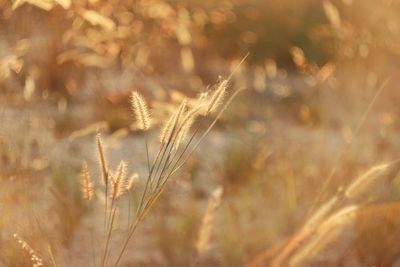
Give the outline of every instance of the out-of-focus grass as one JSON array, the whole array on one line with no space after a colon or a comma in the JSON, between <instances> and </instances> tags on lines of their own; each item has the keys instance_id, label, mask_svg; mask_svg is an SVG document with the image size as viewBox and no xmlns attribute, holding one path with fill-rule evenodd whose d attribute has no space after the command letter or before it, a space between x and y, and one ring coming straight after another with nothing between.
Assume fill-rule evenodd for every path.
<instances>
[{"instance_id":1,"label":"out-of-focus grass","mask_svg":"<svg viewBox=\"0 0 400 267\"><path fill-rule=\"evenodd\" d=\"M242 266L268 254L262 264L273 262L281 247L301 229L313 205L317 208L326 200L341 192L359 174L373 164L398 159L400 145L398 140L400 96L396 90L399 52L399 4L395 1L252 1L187 1L180 3L172 1L72 1L64 7L54 1L48 11L28 2L13 10L11 1L0 1L0 102L4 111L0 139L1 212L0 266L30 266L29 257L11 237L16 231L48 262L47 246L51 244L64 263L71 257L92 261L92 255L79 254L90 242L76 242L84 226L83 219L93 217L79 196L76 163L91 154L88 135L93 135L95 128L69 138L87 126L100 121L112 132L131 126L128 95L131 90L139 88L154 106L160 107L160 101L179 102L181 91L192 97L216 81L218 74L232 75L232 87L246 88L217 125L209 144L193 158L178 181L170 185L150 220L151 231L146 229L137 241L147 246L140 256L136 254L127 261L151 265L190 266L196 257L195 244L207 195L218 185L225 186L221 205L217 210L210 250L197 261L198 266ZM335 240L330 247L321 252L322 258L309 259L309 264L356 266L372 265L397 266L400 256L395 238L399 226L397 218L399 195L398 173L391 173L381 185L373 188L368 198L362 200L351 233ZM120 153L134 159L136 169L146 169L145 163L136 159L144 155L143 148L131 142L144 136L128 133L124 139L116 140L110 156L114 162ZM164 120L172 105L166 105L155 115L157 123ZM379 87L388 76L392 79L373 103L372 100ZM372 107L357 135L355 130L372 102ZM333 168L337 170L323 193L323 185ZM236 70L237 61L249 51L250 57ZM345 253L340 250L343 241L350 249ZM103 225L93 219L91 229ZM65 247L77 253L68 256ZM20 109L22 113L7 113Z\"/></svg>"}]
</instances>

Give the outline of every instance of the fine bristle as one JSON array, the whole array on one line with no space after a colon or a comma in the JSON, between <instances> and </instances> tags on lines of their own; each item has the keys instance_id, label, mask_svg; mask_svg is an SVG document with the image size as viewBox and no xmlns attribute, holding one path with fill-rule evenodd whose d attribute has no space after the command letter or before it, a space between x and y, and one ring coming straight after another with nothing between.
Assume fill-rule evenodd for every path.
<instances>
[{"instance_id":1,"label":"fine bristle","mask_svg":"<svg viewBox=\"0 0 400 267\"><path fill-rule=\"evenodd\" d=\"M136 118L137 122L138 128L145 131L149 129L151 125L151 119L149 110L143 97L137 92L132 92L131 100L132 108Z\"/></svg>"},{"instance_id":2,"label":"fine bristle","mask_svg":"<svg viewBox=\"0 0 400 267\"><path fill-rule=\"evenodd\" d=\"M179 107L170 117L164 125L164 126L161 132L160 138L160 142L164 144L168 142L175 134L177 130L180 120L181 122L182 115L186 108L187 102L186 100L183 100Z\"/></svg>"},{"instance_id":3,"label":"fine bristle","mask_svg":"<svg viewBox=\"0 0 400 267\"><path fill-rule=\"evenodd\" d=\"M225 96L226 90L228 84L228 80L223 80L218 86L217 88L212 95L210 100L209 101L207 109L207 114L215 112L220 104L222 104L223 100Z\"/></svg>"},{"instance_id":4,"label":"fine bristle","mask_svg":"<svg viewBox=\"0 0 400 267\"><path fill-rule=\"evenodd\" d=\"M87 200L91 200L93 196L94 192L93 188L93 184L89 171L88 166L86 162L83 162L81 176L81 190L83 198Z\"/></svg>"}]
</instances>

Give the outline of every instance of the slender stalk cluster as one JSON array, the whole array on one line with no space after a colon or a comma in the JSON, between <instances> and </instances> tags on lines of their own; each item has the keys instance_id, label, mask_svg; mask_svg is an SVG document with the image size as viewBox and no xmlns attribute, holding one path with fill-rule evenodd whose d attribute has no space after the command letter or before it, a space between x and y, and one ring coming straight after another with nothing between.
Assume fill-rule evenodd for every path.
<instances>
[{"instance_id":1,"label":"slender stalk cluster","mask_svg":"<svg viewBox=\"0 0 400 267\"><path fill-rule=\"evenodd\" d=\"M220 107L227 93L228 80L223 80L209 97L208 93L202 93L193 105L188 106L188 102L185 98L179 106L165 122L160 132L159 138L160 144L159 149L152 161L150 161L146 132L145 138L148 172L143 192L138 196L133 192L139 181L139 177L136 173L126 178L127 165L123 160L113 172L109 167L100 134L96 135L96 145L101 176L101 182L104 187L104 202L105 206L104 213L104 247L100 267L108 266L108 260L110 249L110 242L112 233L115 228L115 219L119 212L118 208L122 200L121 196L128 195L128 224L127 235L116 260L113 266L117 266L127 248L128 243L140 222L144 219L149 211L162 193L169 178L180 169L196 149L215 124L221 115L240 90L234 91L221 109ZM210 240L213 223L214 213L220 201L222 190L216 190L210 200L200 229L198 242L196 246L199 254L203 253L206 249ZM151 128L151 120L145 100L138 92L133 92L131 96L132 109L139 129L146 131ZM85 198L89 199L93 197L93 186L86 163L84 163L81 180L82 192ZM217 113L209 125L200 136L196 136L201 130L201 123L191 134L190 131L199 115L205 116L213 113ZM131 218L131 209L133 213Z\"/></svg>"}]
</instances>

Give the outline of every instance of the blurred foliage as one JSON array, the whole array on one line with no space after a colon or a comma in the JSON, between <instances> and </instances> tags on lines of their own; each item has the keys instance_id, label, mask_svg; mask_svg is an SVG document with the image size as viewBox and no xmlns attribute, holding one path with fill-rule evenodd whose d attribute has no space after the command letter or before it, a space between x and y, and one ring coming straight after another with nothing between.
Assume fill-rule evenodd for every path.
<instances>
[{"instance_id":1,"label":"blurred foliage","mask_svg":"<svg viewBox=\"0 0 400 267\"><path fill-rule=\"evenodd\" d=\"M216 184L224 185L223 203L216 218L215 239L208 254L198 262L202 266L241 266L295 234L332 168L337 170L329 186L322 194L323 201L351 182L352 177L371 163L398 157L398 138L400 106L397 85L400 49L400 1L386 0L286 0L278 1L244 0L201 1L143 0L18 0L14 1L0 0L0 104L14 111L24 107L30 115L32 108L51 117L46 123L19 113L1 115L4 126L0 130L0 190L26 176L35 187L33 196L20 195L25 188L17 188L4 194L9 210L16 209L20 214L22 203L33 202L41 195L42 183L31 177L49 174L52 195L45 198L47 211L41 211L46 218L55 215L48 236L54 241L56 235L66 247L70 245L87 209L80 196L76 170L53 163L71 158L79 161L86 149L84 137L95 133L99 128L131 137L128 129L135 130L129 111L129 94L134 88L142 92L154 108L154 123L159 125L186 93L190 100L217 80L217 75L232 76L230 87L247 89L236 100L217 126L216 141L209 146L218 152L207 149L190 162L186 174L191 177L174 185L173 194L163 196L156 218L155 231L151 233L151 248L161 255L161 262L169 266L188 266L193 262L195 241L202 211L199 204ZM363 265L381 264L388 267L399 258L395 237L399 227L398 217L398 180L375 189L356 221L356 232L351 253ZM14 253L14 246L0 253L0 265L21 266L30 262ZM14 221L24 221L7 210L10 215L0 220L1 232L10 231ZM40 251L46 250L38 238L41 234L36 229L32 236L24 235ZM50 152L67 138L78 149ZM371 102L379 87L388 76L392 78L376 103ZM9 237L1 235L0 247L8 247ZM362 121L369 104L374 106L366 121ZM347 255L339 255L337 262L345 262ZM238 64L248 51L250 55L243 64ZM361 120L363 128L359 133L356 129ZM171 104L161 106L167 98ZM119 146L131 150L130 144ZM190 188L188 196L181 193ZM133 152L141 154L140 147Z\"/></svg>"},{"instance_id":2,"label":"blurred foliage","mask_svg":"<svg viewBox=\"0 0 400 267\"><path fill-rule=\"evenodd\" d=\"M58 229L60 236L60 240L62 244L68 246L75 230L78 226L82 216L86 210L81 194L80 189L79 181L72 178L77 177L76 173L72 172L67 168L59 167L59 168L51 170L51 177L53 184L51 190L54 200L51 208L56 215L56 228Z\"/></svg>"},{"instance_id":3,"label":"blurred foliage","mask_svg":"<svg viewBox=\"0 0 400 267\"><path fill-rule=\"evenodd\" d=\"M4 0L0 2L2 27L0 31L1 60L0 79L4 91L23 90L25 98L29 99L37 88L46 99L49 92L62 92L72 96L88 87L92 90L118 90L140 85L152 90L153 94L160 96L159 87L149 76L162 76L169 75L187 85L180 77L191 77L192 85L197 86L199 79L205 84L215 81L213 76L225 67L218 62L237 59L250 52L249 63L263 65L272 59L281 67L300 67L300 71L315 74L316 66L322 67L330 62L344 64L381 73L389 69L382 64L397 65L399 36L398 2L385 0L369 1L336 0L331 2L311 0L302 1L286 0L277 2L259 1L186 1L182 2L154 0L127 1L123 0L104 1L36 0L18 0L13 3ZM293 46L298 50L293 59ZM34 19L35 27L30 26ZM161 81L161 87L167 85Z\"/></svg>"}]
</instances>

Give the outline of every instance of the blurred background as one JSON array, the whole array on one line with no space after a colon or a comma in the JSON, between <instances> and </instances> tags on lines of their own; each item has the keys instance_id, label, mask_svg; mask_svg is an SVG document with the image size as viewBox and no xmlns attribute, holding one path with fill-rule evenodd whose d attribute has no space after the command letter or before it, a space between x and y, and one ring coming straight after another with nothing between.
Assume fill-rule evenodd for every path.
<instances>
[{"instance_id":1,"label":"blurred background","mask_svg":"<svg viewBox=\"0 0 400 267\"><path fill-rule=\"evenodd\" d=\"M399 132L400 96L398 87L400 60L400 1L394 0L289 0L273 1L251 0L212 1L112 0L0 0L0 266L31 266L30 256L12 237L17 232L48 263L50 246L60 266L90 266L94 257L97 232L102 231L102 218L96 205L87 205L80 195L79 173L83 159L87 160L90 168L97 169L94 139L97 130L103 133L110 162L115 164L122 158L129 162L129 173L138 172L142 179L146 174L146 158L143 135L137 131L130 109L129 94L138 89L150 104L156 123L163 121L169 110L182 100L183 96L195 97L223 78L231 77L230 90L245 89L232 103L212 132L186 166L171 182L130 246L122 266L192 266L198 230L210 195L215 187L222 186L224 190L220 207L216 210L213 233L208 251L196 262L197 266L268 266L275 263L285 243L296 234L315 207L329 199L372 166L399 158L400 144ZM290 262L291 251L281 266L400 266L400 245L397 238L400 233L400 176L395 168L379 180L358 204L363 207L353 220L323 247L314 248L303 261ZM158 133L151 131L150 151L156 150ZM238 64L248 54L244 63Z\"/></svg>"}]
</instances>

